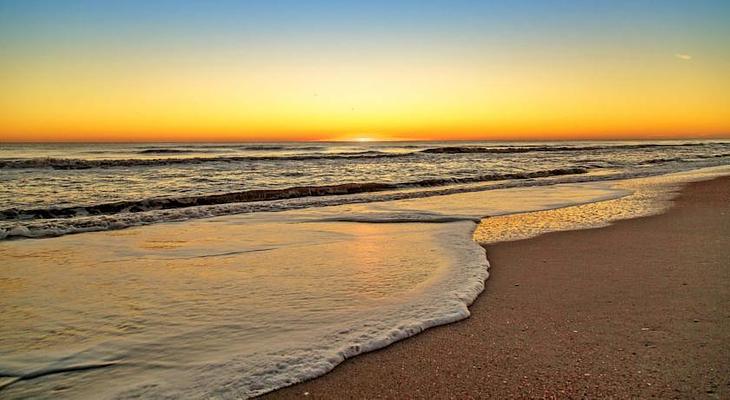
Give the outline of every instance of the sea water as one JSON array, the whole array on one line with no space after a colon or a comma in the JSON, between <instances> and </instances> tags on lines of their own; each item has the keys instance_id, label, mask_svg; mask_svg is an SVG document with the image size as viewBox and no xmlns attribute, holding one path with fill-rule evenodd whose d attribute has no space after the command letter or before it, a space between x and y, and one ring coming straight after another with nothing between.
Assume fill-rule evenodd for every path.
<instances>
[{"instance_id":1,"label":"sea water","mask_svg":"<svg viewBox=\"0 0 730 400\"><path fill-rule=\"evenodd\" d=\"M195 168L158 161L148 165L115 165L110 160L184 158L179 151L126 158L117 154L65 159L108 161L81 169L61 169L55 160L66 153L33 153L28 146L12 147L12 166L4 166L2 196L12 202L4 210L5 240L0 243L0 396L11 398L202 398L246 398L326 373L346 358L387 345L428 328L466 318L469 305L483 289L489 271L485 252L472 236L480 221L475 237L484 242L527 237L547 231L599 225L610 220L661 211L677 183L728 173L724 142L608 144L577 143L544 150L549 145L498 145L481 143L466 145L420 144L373 150L366 146L324 153L368 152L433 154L444 158L442 169L419 160L418 178L369 166L373 179L319 166L315 187L371 182L394 184L380 189L338 194L292 190L296 181L278 186L252 173L260 185L233 188L245 197L232 202L159 206L162 199L203 198L232 192L224 185L201 186L196 193L180 189L185 181L193 181ZM517 237L498 233L516 231L498 217L594 202L611 205L605 215L562 219L545 224L525 223ZM464 179L496 175L459 158L483 157L485 165L494 154L531 155L535 163L500 172L497 180ZM44 175L50 195L34 201L17 200L32 197L32 189L18 181L23 174L38 188ZM218 165L231 171L250 161L194 161L201 170ZM84 182L95 179L117 188L95 196ZM603 168L576 164L576 159L604 153ZM532 175L536 172L583 167L587 172ZM124 182L136 174L150 176L126 192ZM105 146L75 146L76 151L107 151ZM266 190L270 198L245 198L253 190ZM457 175L455 164L471 169L473 175ZM281 188L302 195L278 198ZM344 170L361 161L338 160ZM269 174L285 174L266 161ZM120 209L104 205L120 203L136 205ZM154 149L186 147L181 145L160 145ZM318 157L298 162L321 163ZM648 176L619 182L616 178ZM625 146L605 151L602 146Z\"/></svg>"},{"instance_id":2,"label":"sea water","mask_svg":"<svg viewBox=\"0 0 730 400\"><path fill-rule=\"evenodd\" d=\"M429 196L463 191L643 176L727 163L730 158L730 141L665 141L661 142L576 142L542 143L477 142L276 143L240 144L0 144L0 238L52 236L222 215Z\"/></svg>"}]
</instances>

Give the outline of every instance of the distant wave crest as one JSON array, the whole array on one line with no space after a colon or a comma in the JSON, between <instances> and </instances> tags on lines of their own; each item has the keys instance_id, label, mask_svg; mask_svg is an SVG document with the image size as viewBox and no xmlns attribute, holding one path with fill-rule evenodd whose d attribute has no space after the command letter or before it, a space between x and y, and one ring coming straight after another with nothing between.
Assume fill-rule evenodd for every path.
<instances>
[{"instance_id":1,"label":"distant wave crest","mask_svg":"<svg viewBox=\"0 0 730 400\"><path fill-rule=\"evenodd\" d=\"M0 168L13 169L48 168L62 170L75 170L97 168L132 167L145 166L161 166L177 164L197 164L217 162L236 162L277 161L288 161L362 159L378 159L408 156L408 153L388 153L376 151L364 151L360 152L331 154L293 155L271 156L232 156L210 157L162 158L146 159L142 158L122 159L87 159L65 158L37 158L15 159L0 159ZM185 152L182 150L162 149L150 149L150 153L170 153Z\"/></svg>"},{"instance_id":2,"label":"distant wave crest","mask_svg":"<svg viewBox=\"0 0 730 400\"><path fill-rule=\"evenodd\" d=\"M438 154L453 154L476 153L501 154L530 153L528 152L554 152L577 151L616 150L647 149L654 148L686 146L705 146L711 143L685 143L683 144L635 144L613 145L570 146L514 146L510 147L500 146L449 146L429 148L420 151L421 153Z\"/></svg>"},{"instance_id":3,"label":"distant wave crest","mask_svg":"<svg viewBox=\"0 0 730 400\"><path fill-rule=\"evenodd\" d=\"M713 143L645 144L565 146L553 145L548 146L538 145L504 146L476 146L472 145L423 148L419 146L400 146L404 148L413 148L412 151L398 153L375 150L329 153L319 152L307 154L293 154L289 153L256 155L240 155L194 156L199 153L209 152L212 146L167 148L163 147L153 147L140 149L135 153L142 155L171 155L171 157L161 158L88 159L80 158L0 158L0 169L38 169L77 170L97 168L134 167L149 167L173 165L215 163L266 162L348 160L373 160L393 158L402 158L444 154L515 154L537 152L581 152L611 150L656 149L676 147L716 146L724 148L730 147L730 143L717 142ZM287 151L322 150L322 146L249 145L239 149L249 151ZM191 157L173 157L189 153Z\"/></svg>"}]
</instances>

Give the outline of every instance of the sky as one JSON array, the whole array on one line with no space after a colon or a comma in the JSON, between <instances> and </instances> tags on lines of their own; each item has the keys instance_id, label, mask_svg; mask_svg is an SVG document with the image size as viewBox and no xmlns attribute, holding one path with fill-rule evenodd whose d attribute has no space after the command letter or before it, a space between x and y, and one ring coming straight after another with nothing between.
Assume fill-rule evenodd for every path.
<instances>
[{"instance_id":1,"label":"sky","mask_svg":"<svg viewBox=\"0 0 730 400\"><path fill-rule=\"evenodd\" d=\"M729 1L587 1L286 1L74 1L0 0L0 141L209 141L326 140L493 139L506 140L565 139L730 137L730 7Z\"/></svg>"}]
</instances>

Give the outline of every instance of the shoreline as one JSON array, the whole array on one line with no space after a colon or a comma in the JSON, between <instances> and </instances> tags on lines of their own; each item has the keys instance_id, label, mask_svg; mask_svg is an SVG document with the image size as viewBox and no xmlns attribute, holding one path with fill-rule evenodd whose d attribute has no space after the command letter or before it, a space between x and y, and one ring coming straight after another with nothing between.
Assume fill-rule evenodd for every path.
<instances>
[{"instance_id":1,"label":"shoreline","mask_svg":"<svg viewBox=\"0 0 730 400\"><path fill-rule=\"evenodd\" d=\"M127 314L108 315L107 291L88 287L65 289L81 281L112 282L118 296L143 300L147 315L160 307L170 307L169 295L179 296L181 278L195 284L195 293L216 293L226 306L217 301L189 301L175 311L143 323L149 330L135 337L141 345L127 347L123 358L136 361L81 374L64 373L58 366L118 359L113 340L90 351L78 351L35 362L21 354L17 366L9 367L15 377L30 377L2 390L11 398L40 397L62 394L66 397L122 396L144 393L146 397L216 395L227 397L254 397L285 386L323 376L346 359L384 347L439 325L446 325L468 317L474 311L467 308L484 286L487 258L483 244L504 241L503 233L518 232L521 237L552 230L582 229L615 220L663 213L683 183L729 174L726 167L611 183L557 185L544 188L520 188L436 197L430 200L408 200L373 206L341 206L325 210L236 216L182 224L157 224L141 229L66 237L45 241L19 241L5 246L4 258L21 260L3 276L35 283L32 277L59 274L55 262L43 254L64 254L69 261L60 276L47 282L53 282L53 290L44 289L37 310L52 310L55 304L69 304L74 311L76 298L98 298L99 307L80 306L110 324L128 322ZM271 263L284 266L297 257L296 275L281 269L282 277L299 276L308 277L297 286L322 299L317 308L294 307L288 315L277 314L277 320L309 322L313 318L333 323L299 324L300 340L286 340L287 335L249 335L245 326L218 325L216 321L239 321L241 308L255 310L249 302L258 301L258 311L290 294L289 299L297 302L303 295L287 287L256 291L281 278L261 279L272 274ZM190 335L166 341L163 327L185 315L196 320L198 315L208 315L211 322L202 336L183 326ZM25 318L2 328L5 348L15 350L34 347L38 341L24 334ZM420 282L428 268L448 273L410 291L401 300L389 301L391 282ZM54 334L49 319L41 316L33 320L38 338L55 340L46 347L58 347L66 338ZM189 366L196 350L205 348L227 350L219 355L209 352L205 354L206 363L215 362L216 368ZM86 319L73 321L82 335L105 335ZM352 294L367 306L341 310L340 303ZM112 261L116 267L90 270L89 266ZM35 380L34 371L49 370L59 371ZM217 273L198 280L201 267ZM171 367L163 370L148 367L164 361ZM279 246L256 252L266 243L278 242ZM279 323L259 317L257 324ZM343 273L335 283L331 270ZM478 216L491 215L475 226ZM147 383L140 383L134 376L144 376ZM283 362L274 351L288 355ZM170 260L161 270L159 260ZM149 291L139 284L149 281ZM280 242L284 230L288 241ZM524 219L536 215L534 223ZM370 222L409 222L378 224ZM301 259L306 253L314 258ZM375 396L367 393L355 397Z\"/></svg>"},{"instance_id":2,"label":"shoreline","mask_svg":"<svg viewBox=\"0 0 730 400\"><path fill-rule=\"evenodd\" d=\"M730 233L730 217L726 213L730 190L730 177L686 184L670 209L662 214L614 222L611 226L596 229L555 232L528 239L485 246L491 267L484 293L470 306L471 318L432 329L388 347L350 359L322 377L263 395L268 398L292 398L305 394L320 398L349 397L363 398L430 397L557 397L604 396L721 397L730 393L730 382L723 381L730 371L730 317L721 310L730 309L730 271L724 263L730 256L723 239ZM683 267L691 264L706 266L701 272ZM589 272L584 265L593 265Z\"/></svg>"}]
</instances>

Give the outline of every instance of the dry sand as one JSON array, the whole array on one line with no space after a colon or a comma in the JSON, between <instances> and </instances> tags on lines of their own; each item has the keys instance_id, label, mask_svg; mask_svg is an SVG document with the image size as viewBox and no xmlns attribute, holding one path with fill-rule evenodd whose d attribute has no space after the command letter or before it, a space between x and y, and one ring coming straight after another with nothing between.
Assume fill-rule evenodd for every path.
<instances>
[{"instance_id":1,"label":"dry sand","mask_svg":"<svg viewBox=\"0 0 730 400\"><path fill-rule=\"evenodd\" d=\"M433 329L382 350L350 359L323 377L271 393L270 398L418 398L651 398L730 398L730 177L688 185L667 214L619 222L607 228L553 233L529 240L497 244L487 248L492 267L485 291L471 307L472 316L467 320Z\"/></svg>"}]
</instances>

